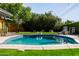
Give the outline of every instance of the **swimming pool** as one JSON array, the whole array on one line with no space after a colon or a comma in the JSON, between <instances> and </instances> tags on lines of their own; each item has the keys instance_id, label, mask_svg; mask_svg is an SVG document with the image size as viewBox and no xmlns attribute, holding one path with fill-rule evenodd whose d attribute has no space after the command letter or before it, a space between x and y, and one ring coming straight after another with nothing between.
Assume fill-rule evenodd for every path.
<instances>
[{"instance_id":1,"label":"swimming pool","mask_svg":"<svg viewBox=\"0 0 79 59\"><path fill-rule=\"evenodd\" d=\"M3 42L3 44L16 44L29 45L43 45L54 44L52 45L57 44L77 44L77 42L72 38L64 36L54 35L20 35L22 36L18 36L10 38Z\"/></svg>"}]
</instances>

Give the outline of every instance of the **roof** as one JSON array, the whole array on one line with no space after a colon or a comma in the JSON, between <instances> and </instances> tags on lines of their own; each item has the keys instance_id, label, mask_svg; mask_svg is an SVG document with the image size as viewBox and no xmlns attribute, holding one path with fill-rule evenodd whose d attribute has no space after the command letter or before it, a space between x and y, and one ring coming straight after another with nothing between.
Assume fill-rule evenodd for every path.
<instances>
[{"instance_id":1,"label":"roof","mask_svg":"<svg viewBox=\"0 0 79 59\"><path fill-rule=\"evenodd\" d=\"M14 16L12 14L7 11L0 8L0 15L3 16L9 16L7 17Z\"/></svg>"}]
</instances>

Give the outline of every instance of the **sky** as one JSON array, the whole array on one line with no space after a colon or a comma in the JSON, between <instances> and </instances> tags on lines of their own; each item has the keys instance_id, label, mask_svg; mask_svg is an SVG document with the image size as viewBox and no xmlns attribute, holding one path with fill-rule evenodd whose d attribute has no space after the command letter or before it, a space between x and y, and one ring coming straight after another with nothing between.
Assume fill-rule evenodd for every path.
<instances>
[{"instance_id":1,"label":"sky","mask_svg":"<svg viewBox=\"0 0 79 59\"><path fill-rule=\"evenodd\" d=\"M75 21L79 21L79 3L26 3L22 5L26 7L29 6L31 8L31 12L36 13L40 13L38 14L44 13L50 11L52 11L52 14L57 16L61 18L63 22L64 21L68 20Z\"/></svg>"}]
</instances>

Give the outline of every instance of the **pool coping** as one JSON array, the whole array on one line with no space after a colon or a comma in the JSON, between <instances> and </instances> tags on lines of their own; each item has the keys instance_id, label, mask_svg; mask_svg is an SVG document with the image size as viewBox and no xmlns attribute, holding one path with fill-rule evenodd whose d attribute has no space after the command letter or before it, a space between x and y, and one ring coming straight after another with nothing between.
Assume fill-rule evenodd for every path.
<instances>
[{"instance_id":1,"label":"pool coping","mask_svg":"<svg viewBox=\"0 0 79 59\"><path fill-rule=\"evenodd\" d=\"M15 49L24 51L25 50L51 50L62 49L66 49L79 48L79 44L63 44L49 45L18 45L6 44L0 44L0 49ZM3 42L9 38L19 36L21 35L14 35L12 36L0 37L1 41L0 39L0 43L1 43ZM72 38L79 43L79 38L75 36L69 35L59 35L62 36L66 36Z\"/></svg>"}]
</instances>

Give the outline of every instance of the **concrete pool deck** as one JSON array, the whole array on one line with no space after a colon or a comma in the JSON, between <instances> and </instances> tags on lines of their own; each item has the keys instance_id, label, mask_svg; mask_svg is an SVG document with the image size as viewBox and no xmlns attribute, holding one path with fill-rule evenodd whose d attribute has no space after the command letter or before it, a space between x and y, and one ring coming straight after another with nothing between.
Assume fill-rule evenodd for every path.
<instances>
[{"instance_id":1,"label":"concrete pool deck","mask_svg":"<svg viewBox=\"0 0 79 59\"><path fill-rule=\"evenodd\" d=\"M19 36L21 35L12 35L14 36L10 36L0 37L0 49L11 49L24 50L51 50L62 49L66 49L75 48L79 48L79 44L63 44L49 45L18 45L6 44L2 44L3 42L9 38ZM62 35L60 36L65 36L73 38L73 39L79 43L79 37L72 35Z\"/></svg>"}]
</instances>

